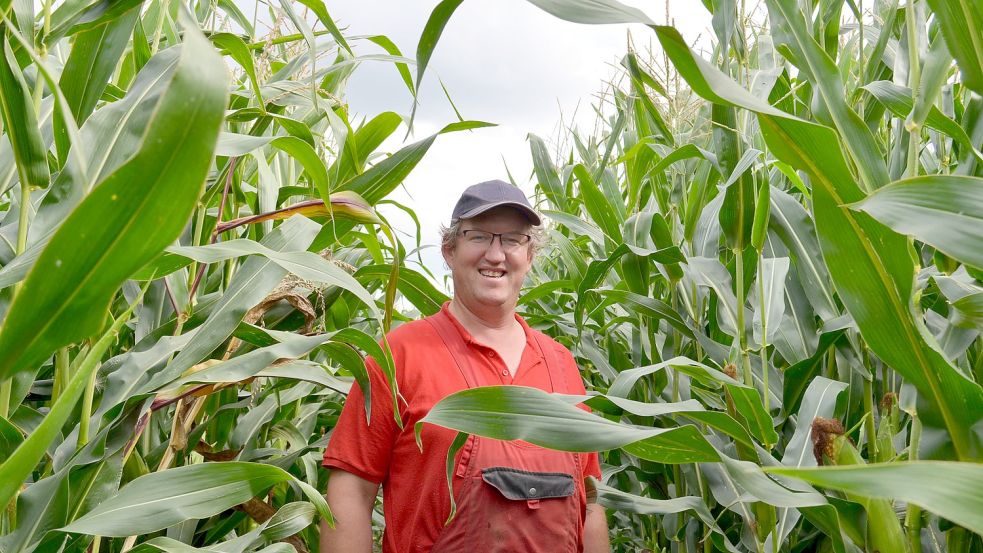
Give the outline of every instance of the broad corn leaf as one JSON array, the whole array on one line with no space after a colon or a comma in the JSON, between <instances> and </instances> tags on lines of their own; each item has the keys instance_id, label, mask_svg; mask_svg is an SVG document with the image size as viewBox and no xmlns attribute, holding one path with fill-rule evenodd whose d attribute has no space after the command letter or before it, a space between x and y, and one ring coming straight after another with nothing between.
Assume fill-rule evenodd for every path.
<instances>
[{"instance_id":1,"label":"broad corn leaf","mask_svg":"<svg viewBox=\"0 0 983 553\"><path fill-rule=\"evenodd\" d=\"M101 182L72 213L47 244L24 283L0 330L0 347L5 353L0 360L0 380L45 360L57 348L92 335L102 326L110 299L126 278L158 253L179 235L202 189L222 119L226 98L226 73L220 59L191 25L188 31L177 70L173 73L166 99L150 123L156 138ZM69 319L73 324L56 324Z\"/></svg>"}]
</instances>

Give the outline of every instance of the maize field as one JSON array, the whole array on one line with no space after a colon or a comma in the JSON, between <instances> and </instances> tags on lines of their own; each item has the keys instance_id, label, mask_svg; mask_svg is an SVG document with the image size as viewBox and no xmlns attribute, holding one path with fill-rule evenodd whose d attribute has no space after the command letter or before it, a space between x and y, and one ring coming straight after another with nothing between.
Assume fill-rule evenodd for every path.
<instances>
[{"instance_id":1,"label":"maize field","mask_svg":"<svg viewBox=\"0 0 983 553\"><path fill-rule=\"evenodd\" d=\"M547 240L526 281L517 312L574 352L588 391L586 399L505 386L465 390L441 400L421 423L569 451L601 451L603 478L590 483L607 512L614 552L983 552L983 4L970 0L705 0L690 7L712 12L712 49L699 51L673 27L613 0L528 0L560 19L583 24L644 23L654 49L625 51L618 80L599 85L598 124L593 134L568 129L560 142L529 135L536 206L548 219ZM345 86L364 61L389 63L414 97L460 0L444 0L432 9L414 53L384 36L348 36L321 0L265 2L142 0L18 0L2 2L0 77L0 552L318 552L318 521L330 521L321 456L351 385L367 381L364 358L372 355L392 377L392 359L381 337L392 327L436 312L448 296L413 244L374 209L399 187L435 144L495 123L458 119L431 136L407 135L414 112L351 113Z\"/></svg>"}]
</instances>

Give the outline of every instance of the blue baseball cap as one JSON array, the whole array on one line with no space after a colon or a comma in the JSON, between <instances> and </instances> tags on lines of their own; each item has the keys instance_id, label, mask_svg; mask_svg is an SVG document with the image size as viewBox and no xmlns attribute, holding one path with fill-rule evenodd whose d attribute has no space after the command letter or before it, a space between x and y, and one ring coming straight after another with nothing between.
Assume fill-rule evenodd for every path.
<instances>
[{"instance_id":1,"label":"blue baseball cap","mask_svg":"<svg viewBox=\"0 0 983 553\"><path fill-rule=\"evenodd\" d=\"M537 226L542 224L541 218L532 207L524 194L518 187L500 180L490 180L470 186L461 195L452 213L452 221L471 218L496 207L503 206L513 207L525 215L533 225Z\"/></svg>"}]
</instances>

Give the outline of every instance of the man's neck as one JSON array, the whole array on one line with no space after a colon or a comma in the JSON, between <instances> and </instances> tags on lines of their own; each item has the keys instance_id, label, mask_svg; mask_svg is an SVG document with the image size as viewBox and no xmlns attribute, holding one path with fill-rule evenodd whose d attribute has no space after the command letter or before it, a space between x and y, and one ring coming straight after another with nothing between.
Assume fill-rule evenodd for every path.
<instances>
[{"instance_id":1,"label":"man's neck","mask_svg":"<svg viewBox=\"0 0 983 553\"><path fill-rule=\"evenodd\" d=\"M497 310L490 312L474 310L470 309L460 301L452 299L449 306L450 311L466 330L476 338L485 337L497 337L513 332L519 324L512 310Z\"/></svg>"}]
</instances>

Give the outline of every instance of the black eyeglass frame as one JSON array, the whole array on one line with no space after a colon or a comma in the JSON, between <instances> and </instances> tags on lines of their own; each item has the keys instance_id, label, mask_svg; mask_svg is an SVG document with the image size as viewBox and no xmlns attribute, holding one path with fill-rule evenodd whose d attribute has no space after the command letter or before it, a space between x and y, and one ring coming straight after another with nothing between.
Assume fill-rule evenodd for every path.
<instances>
[{"instance_id":1,"label":"black eyeglass frame","mask_svg":"<svg viewBox=\"0 0 983 553\"><path fill-rule=\"evenodd\" d=\"M468 239L468 232L480 233L483 235L490 235L491 237L487 245L490 247L493 243L496 237L498 237L500 243L503 248L508 248L504 242L505 236L520 236L524 238L514 246L516 248L524 246L530 243L532 236L528 234L515 232L495 233L478 229L466 229L461 231L458 233L466 239Z\"/></svg>"}]
</instances>

